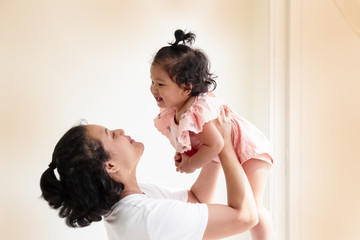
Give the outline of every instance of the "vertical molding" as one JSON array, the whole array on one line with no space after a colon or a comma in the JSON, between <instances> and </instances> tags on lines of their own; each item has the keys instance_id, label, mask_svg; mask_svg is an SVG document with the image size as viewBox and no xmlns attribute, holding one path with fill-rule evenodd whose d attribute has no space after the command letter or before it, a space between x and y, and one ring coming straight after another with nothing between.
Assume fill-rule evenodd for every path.
<instances>
[{"instance_id":1,"label":"vertical molding","mask_svg":"<svg viewBox=\"0 0 360 240\"><path fill-rule=\"evenodd\" d=\"M303 15L302 10L302 0L270 0L270 23L269 27L270 31L270 73L269 104L270 114L269 131L270 139L274 145L274 150L275 158L273 170L270 176L270 210L273 216L276 239L281 240L302 240L302 220L301 216L302 210L301 197L302 167L302 126L301 122L302 116L302 19Z\"/></svg>"},{"instance_id":2,"label":"vertical molding","mask_svg":"<svg viewBox=\"0 0 360 240\"><path fill-rule=\"evenodd\" d=\"M288 34L287 27L287 8L288 0L270 0L270 19L269 23L270 49L270 68L269 101L270 107L269 135L274 147L274 164L273 169L270 175L270 209L274 223L275 239L280 240L289 240L288 228L288 218L287 211L289 207L287 193L288 187L287 183L288 159L286 155L287 149L287 113L286 100L287 72L287 38Z\"/></svg>"},{"instance_id":3,"label":"vertical molding","mask_svg":"<svg viewBox=\"0 0 360 240\"><path fill-rule=\"evenodd\" d=\"M288 184L287 197L288 206L287 213L289 227L288 228L288 240L298 240L302 239L302 203L301 186L302 178L302 109L302 54L303 50L302 45L302 28L303 14L302 1L296 0L290 0L288 12L289 12L289 30L288 67L287 104L287 128L288 126L287 141L288 145L287 150L287 155L288 163L287 170L288 174L287 179Z\"/></svg>"},{"instance_id":4,"label":"vertical molding","mask_svg":"<svg viewBox=\"0 0 360 240\"><path fill-rule=\"evenodd\" d=\"M298 240L302 239L301 228L302 230L302 221L301 217L302 207L301 202L302 158L301 149L302 137L301 133L302 105L302 40L302 1L296 0L270 0L270 102L270 138L274 144L275 162L272 175L270 177L270 208L273 215L276 235L276 239L283 240Z\"/></svg>"}]
</instances>

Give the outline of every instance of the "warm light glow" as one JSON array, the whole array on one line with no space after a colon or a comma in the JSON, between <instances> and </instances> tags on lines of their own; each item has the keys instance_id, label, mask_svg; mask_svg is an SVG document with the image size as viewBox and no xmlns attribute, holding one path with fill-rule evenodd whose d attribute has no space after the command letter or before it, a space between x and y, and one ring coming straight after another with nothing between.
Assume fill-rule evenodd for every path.
<instances>
[{"instance_id":1,"label":"warm light glow","mask_svg":"<svg viewBox=\"0 0 360 240\"><path fill-rule=\"evenodd\" d=\"M335 3L338 8L350 26L355 32L357 34L360 36L360 0L334 0Z\"/></svg>"}]
</instances>

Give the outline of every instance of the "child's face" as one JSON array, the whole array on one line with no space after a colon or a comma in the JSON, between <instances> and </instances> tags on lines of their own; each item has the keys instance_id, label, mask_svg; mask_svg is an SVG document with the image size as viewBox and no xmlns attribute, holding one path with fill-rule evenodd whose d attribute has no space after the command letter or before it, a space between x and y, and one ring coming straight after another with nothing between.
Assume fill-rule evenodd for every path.
<instances>
[{"instance_id":1,"label":"child's face","mask_svg":"<svg viewBox=\"0 0 360 240\"><path fill-rule=\"evenodd\" d=\"M179 110L190 96L191 90L179 87L159 65L152 65L150 70L151 78L151 85L150 89L157 103L160 108L174 108L175 110Z\"/></svg>"}]
</instances>

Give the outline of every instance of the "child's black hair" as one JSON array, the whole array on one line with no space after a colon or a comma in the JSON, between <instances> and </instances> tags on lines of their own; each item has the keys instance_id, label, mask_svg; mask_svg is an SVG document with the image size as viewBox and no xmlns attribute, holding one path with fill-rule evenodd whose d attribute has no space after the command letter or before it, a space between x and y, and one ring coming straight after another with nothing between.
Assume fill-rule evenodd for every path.
<instances>
[{"instance_id":1,"label":"child's black hair","mask_svg":"<svg viewBox=\"0 0 360 240\"><path fill-rule=\"evenodd\" d=\"M191 96L197 96L202 93L209 91L211 86L214 87L210 90L215 90L217 85L216 83L214 74L210 73L210 63L207 57L203 51L199 49L195 49L190 46L195 40L196 35L191 32L186 33L179 29L174 32L175 38L175 42L170 44L170 46L162 47L156 54L151 65L159 65L165 70L172 80L176 82L178 86L183 86L183 84L187 87L192 87Z\"/></svg>"}]
</instances>

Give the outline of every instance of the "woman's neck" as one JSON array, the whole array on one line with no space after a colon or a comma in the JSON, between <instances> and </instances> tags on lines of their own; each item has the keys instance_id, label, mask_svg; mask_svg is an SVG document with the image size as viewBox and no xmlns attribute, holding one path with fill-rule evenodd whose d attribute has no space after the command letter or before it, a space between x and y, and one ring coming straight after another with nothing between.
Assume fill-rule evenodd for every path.
<instances>
[{"instance_id":1,"label":"woman's neck","mask_svg":"<svg viewBox=\"0 0 360 240\"><path fill-rule=\"evenodd\" d=\"M131 182L123 182L125 187L123 191L122 190L121 198L123 198L129 195L134 194L143 194L143 193L140 188L136 180Z\"/></svg>"}]
</instances>

